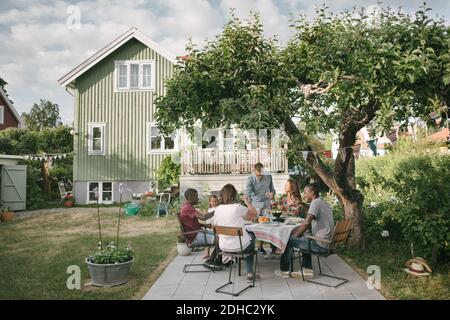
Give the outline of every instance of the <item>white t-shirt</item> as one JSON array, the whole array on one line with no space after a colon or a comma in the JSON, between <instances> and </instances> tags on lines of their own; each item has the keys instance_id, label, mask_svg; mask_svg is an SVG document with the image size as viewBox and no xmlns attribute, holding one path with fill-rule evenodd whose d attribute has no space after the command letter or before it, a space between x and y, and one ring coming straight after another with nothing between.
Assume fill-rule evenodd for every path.
<instances>
[{"instance_id":1,"label":"white t-shirt","mask_svg":"<svg viewBox=\"0 0 450 320\"><path fill-rule=\"evenodd\" d=\"M210 218L205 221L206 224L214 224L214 216ZM215 211L215 208L208 208L208 213Z\"/></svg>"},{"instance_id":2,"label":"white t-shirt","mask_svg":"<svg viewBox=\"0 0 450 320\"><path fill-rule=\"evenodd\" d=\"M240 204L227 204L225 205L220 205L215 208L214 219L214 225L218 226L231 227L244 227L245 220L244 219L248 212L248 208ZM239 241L239 237L222 235L219 235L219 247L224 251L240 251L241 249ZM251 238L247 231L244 229L243 236L241 237L242 243L242 248L244 249L251 243Z\"/></svg>"}]
</instances>

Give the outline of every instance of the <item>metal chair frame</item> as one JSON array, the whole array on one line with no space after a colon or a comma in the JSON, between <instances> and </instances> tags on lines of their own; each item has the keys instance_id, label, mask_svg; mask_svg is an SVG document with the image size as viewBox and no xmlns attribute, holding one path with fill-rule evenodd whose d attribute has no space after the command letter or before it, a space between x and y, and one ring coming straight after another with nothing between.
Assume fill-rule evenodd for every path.
<instances>
[{"instance_id":1,"label":"metal chair frame","mask_svg":"<svg viewBox=\"0 0 450 320\"><path fill-rule=\"evenodd\" d=\"M164 209L166 213L166 217L170 215L170 213L169 208L171 199L171 195L170 193L163 192L156 195L159 196L159 202L156 209L156 217L159 218L160 218L160 209ZM168 196L167 200L164 199L165 196Z\"/></svg>"},{"instance_id":2,"label":"metal chair frame","mask_svg":"<svg viewBox=\"0 0 450 320\"><path fill-rule=\"evenodd\" d=\"M303 270L303 261L302 254L308 254L316 256L317 258L319 270L319 276L322 276L339 280L341 281L335 285L331 285L327 283L315 280L309 279L306 281L313 283L325 286L332 287L336 288L350 281L344 278L331 275L323 273L320 262L320 257L327 257L331 255L336 253L336 248L343 243L345 249L347 245L351 230L351 220L346 220L344 221L338 221L335 226L331 240L321 238L310 235L306 235L304 236L311 240L309 243L309 247L307 250L294 248L292 252L291 261L291 272L293 269L293 262L295 259L295 252L297 252L300 265L300 268L303 281L305 280ZM311 250L311 241L321 241L327 243L329 247L327 252L321 253Z\"/></svg>"},{"instance_id":3,"label":"metal chair frame","mask_svg":"<svg viewBox=\"0 0 450 320\"><path fill-rule=\"evenodd\" d=\"M177 216L181 232L182 233L178 234L179 238L180 236L186 239L186 235L195 234L199 233L197 232L202 232L204 235L205 240L205 244L197 245L193 245L191 244L186 240L186 245L193 250L199 248L212 247L216 247L216 238L214 244L210 245L211 244L207 244L207 239L206 234L207 230L204 228L194 231L185 231L182 222L180 218L179 213L177 213ZM214 272L221 269L217 265L217 269L216 267L216 262L214 259L213 263L213 267L212 270L207 270L203 267L203 263L195 263L185 264L183 267L183 272L186 273L191 273L210 272ZM200 266L204 268L201 270L188 270L192 267L200 267Z\"/></svg>"},{"instance_id":4,"label":"metal chair frame","mask_svg":"<svg viewBox=\"0 0 450 320\"><path fill-rule=\"evenodd\" d=\"M257 271L259 272L258 255L256 250L253 252L248 253L244 253L244 249L242 245L242 240L243 232L242 228L236 227L231 227L213 226L214 234L218 236L223 235L234 236L239 237L240 248L240 252L231 252L223 251L218 254L224 256L228 256L232 258L232 263L230 267L229 274L228 282L221 286L216 289L215 292L222 293L234 296L238 296L250 288L255 286ZM231 281L231 276L234 268L234 277L236 274L236 268L233 267L238 263L239 275L240 275L241 260L251 255L255 256L253 272L253 282L249 285L245 287L237 292L222 290L226 287L233 284L233 281ZM216 250L219 249L217 240Z\"/></svg>"}]
</instances>

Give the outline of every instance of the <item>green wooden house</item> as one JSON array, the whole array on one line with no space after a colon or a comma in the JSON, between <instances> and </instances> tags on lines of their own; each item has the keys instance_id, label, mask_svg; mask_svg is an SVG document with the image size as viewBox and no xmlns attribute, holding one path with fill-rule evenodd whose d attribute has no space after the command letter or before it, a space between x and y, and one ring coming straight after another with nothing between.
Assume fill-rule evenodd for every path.
<instances>
[{"instance_id":1,"label":"green wooden house","mask_svg":"<svg viewBox=\"0 0 450 320\"><path fill-rule=\"evenodd\" d=\"M74 193L76 203L87 203L95 201L94 189L99 190L99 201L105 203L117 202L119 198L118 190L120 183L124 182L127 187L127 198L133 192L140 193L149 189L149 183L155 179L155 171L162 159L172 152L176 148L174 137L161 137L154 123L154 101L157 96L164 94L164 79L171 76L176 58L134 27L120 36L61 78L59 82L74 98Z\"/></svg>"},{"instance_id":2,"label":"green wooden house","mask_svg":"<svg viewBox=\"0 0 450 320\"><path fill-rule=\"evenodd\" d=\"M99 190L99 201L103 203L117 202L119 198L119 185L125 182L126 188L124 200L129 200L132 193L141 193L149 190L149 185L156 180L155 174L162 159L175 152L179 152L181 161L180 192L189 187L197 188L201 195L204 191L220 189L223 184L233 182L240 191L244 188L246 180L255 162L263 162L268 169L273 172L275 186L280 192L287 177L286 149L272 150L250 147L240 150L226 147L224 141L230 140L230 136L225 137L222 129L217 130L219 149L213 150L196 146L180 131L169 136L161 136L153 117L155 109L154 101L156 97L165 94L164 80L171 76L177 62L176 57L159 46L136 28L132 28L120 36L61 78L59 82L74 98L74 194L76 203L85 203L96 202L94 189Z\"/></svg>"}]
</instances>

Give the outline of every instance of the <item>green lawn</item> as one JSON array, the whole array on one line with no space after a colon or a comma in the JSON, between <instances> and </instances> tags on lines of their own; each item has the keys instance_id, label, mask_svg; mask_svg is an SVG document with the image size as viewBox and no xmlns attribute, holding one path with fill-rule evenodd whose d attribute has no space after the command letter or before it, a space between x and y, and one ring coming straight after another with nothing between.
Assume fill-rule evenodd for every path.
<instances>
[{"instance_id":1,"label":"green lawn","mask_svg":"<svg viewBox=\"0 0 450 320\"><path fill-rule=\"evenodd\" d=\"M450 300L450 264L441 261L433 270L433 274L428 277L417 277L409 275L403 271L404 263L411 257L409 247L398 243L386 244L388 243L373 243L365 252L349 250L339 255L351 265L363 276L367 277L366 269L370 265L379 265L381 272L381 291L386 298L391 299L431 299Z\"/></svg>"},{"instance_id":2,"label":"green lawn","mask_svg":"<svg viewBox=\"0 0 450 320\"><path fill-rule=\"evenodd\" d=\"M96 249L98 241L96 209L81 209L80 213L65 213L63 208L60 214L45 214L21 220L0 224L0 269L2 273L0 280L0 299L140 299L175 254L177 226L175 217L157 219L148 217L124 217L121 226L121 242L125 244L130 243L135 253L135 261L132 266L129 284L113 288L99 288L87 285L90 279L88 270L84 260L87 255ZM104 240L109 241L115 240L117 208L102 208L100 212L102 216ZM68 275L66 271L69 265L78 265L81 269L81 290L68 290L66 286Z\"/></svg>"}]
</instances>

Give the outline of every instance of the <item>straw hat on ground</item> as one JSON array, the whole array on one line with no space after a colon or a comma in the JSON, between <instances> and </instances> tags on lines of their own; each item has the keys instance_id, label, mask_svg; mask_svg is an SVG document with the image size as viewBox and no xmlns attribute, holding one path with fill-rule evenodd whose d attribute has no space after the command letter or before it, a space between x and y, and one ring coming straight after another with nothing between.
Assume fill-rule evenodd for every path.
<instances>
[{"instance_id":1,"label":"straw hat on ground","mask_svg":"<svg viewBox=\"0 0 450 320\"><path fill-rule=\"evenodd\" d=\"M403 270L409 274L416 276L428 276L431 274L432 270L428 263L422 258L418 257L408 260L405 264L406 268Z\"/></svg>"}]
</instances>

